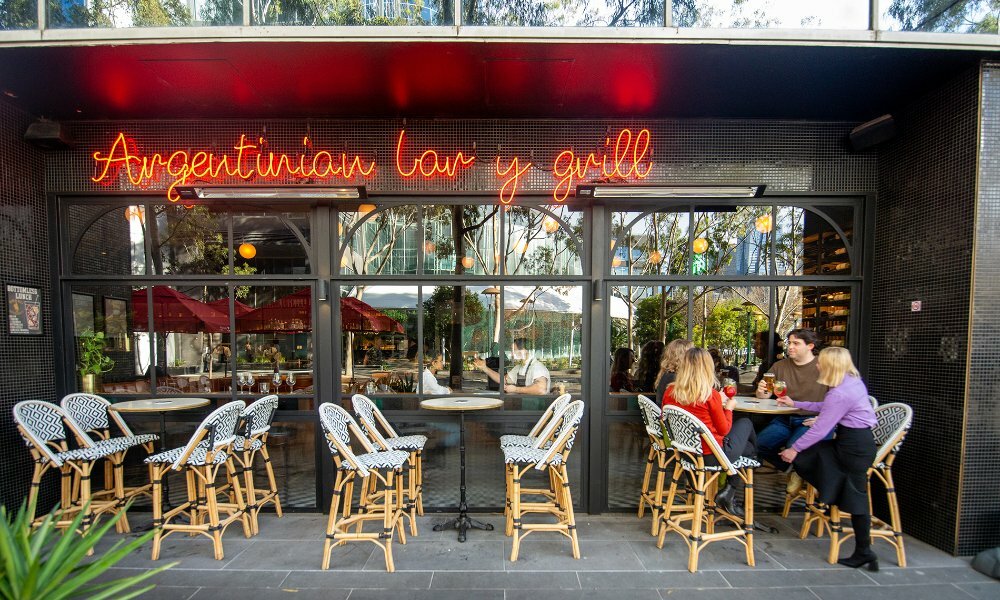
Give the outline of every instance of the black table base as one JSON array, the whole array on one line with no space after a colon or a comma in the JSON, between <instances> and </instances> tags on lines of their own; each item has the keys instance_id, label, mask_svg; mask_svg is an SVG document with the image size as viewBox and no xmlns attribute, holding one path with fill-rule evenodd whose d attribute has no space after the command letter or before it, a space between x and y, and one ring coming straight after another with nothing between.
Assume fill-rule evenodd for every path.
<instances>
[{"instance_id":1,"label":"black table base","mask_svg":"<svg viewBox=\"0 0 1000 600\"><path fill-rule=\"evenodd\" d=\"M468 514L466 487L466 456L465 433L465 423L464 410L460 414L460 496L459 513L457 517L433 526L433 531L442 531L452 529L458 529L458 541L463 544L466 540L466 532L472 528L489 531L494 529L493 525L470 518Z\"/></svg>"}]
</instances>

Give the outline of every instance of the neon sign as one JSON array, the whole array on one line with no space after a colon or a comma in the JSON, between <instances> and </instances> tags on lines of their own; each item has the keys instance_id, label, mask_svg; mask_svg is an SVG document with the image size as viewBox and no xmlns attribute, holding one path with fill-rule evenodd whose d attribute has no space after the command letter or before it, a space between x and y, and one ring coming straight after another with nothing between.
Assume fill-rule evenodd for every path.
<instances>
[{"instance_id":1,"label":"neon sign","mask_svg":"<svg viewBox=\"0 0 1000 600\"><path fill-rule=\"evenodd\" d=\"M108 152L94 151L95 174L91 179L96 183L113 184L123 173L131 185L142 188L168 179L167 198L174 203L180 198L175 189L178 185L236 179L246 181L304 179L308 180L369 178L376 174L376 160L364 160L359 154L338 153L322 150L314 151L308 136L301 141L305 151L296 154L278 153L268 150L266 138L258 137L255 142L242 135L229 154L203 151L178 150L168 154L143 155L125 133L119 133ZM573 150L562 151L555 158L549 170L555 180L552 194L555 201L564 203L575 184L587 181L592 176L615 180L643 180L652 172L651 134L647 128L635 132L625 127L614 138L607 136L602 148L580 156ZM470 168L477 159L460 151L448 156L428 148L418 154L406 151L406 130L401 130L396 140L395 155L396 172L404 179L457 178L462 170ZM495 174L498 180L500 202L506 205L512 203L534 164L517 156L503 157L498 154L495 161Z\"/></svg>"}]
</instances>

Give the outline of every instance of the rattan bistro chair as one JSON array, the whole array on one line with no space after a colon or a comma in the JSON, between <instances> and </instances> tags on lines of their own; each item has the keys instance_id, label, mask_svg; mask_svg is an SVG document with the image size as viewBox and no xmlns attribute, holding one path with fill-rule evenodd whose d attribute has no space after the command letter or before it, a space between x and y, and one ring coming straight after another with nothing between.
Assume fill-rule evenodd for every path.
<instances>
[{"instance_id":1,"label":"rattan bistro chair","mask_svg":"<svg viewBox=\"0 0 1000 600\"><path fill-rule=\"evenodd\" d=\"M678 532L687 545L689 553L688 571L697 572L699 554L709 543L726 539L735 539L745 546L748 566L755 566L753 546L753 470L761 465L754 459L742 456L731 462L704 423L688 412L675 406L664 406L661 412L675 452L675 465L667 499L661 514L661 524L656 547L662 548L666 532L671 531ZM744 519L722 511L717 512L714 497L718 487L718 478L724 471L730 477L740 477L744 483ZM688 504L674 505L678 489L684 475L690 480L693 493L688 494ZM728 520L736 526L736 530L715 531L716 520L720 518ZM706 442L712 450L712 455L704 456L702 442ZM716 461L705 461L712 456Z\"/></svg>"},{"instance_id":2,"label":"rattan bistro chair","mask_svg":"<svg viewBox=\"0 0 1000 600\"><path fill-rule=\"evenodd\" d=\"M546 448L519 446L502 446L506 468L507 486L510 504L506 530L513 538L510 560L517 561L521 542L528 535L536 531L557 531L571 540L573 558L580 559L580 553L567 465L568 458L584 413L584 402L579 400L568 404L562 413L560 422L551 444ZM546 472L551 486L538 502L523 502L522 497L525 493L532 494L535 490L522 490L521 480L532 469ZM556 523L524 523L524 516L529 513L546 513L556 517Z\"/></svg>"},{"instance_id":3,"label":"rattan bistro chair","mask_svg":"<svg viewBox=\"0 0 1000 600\"><path fill-rule=\"evenodd\" d=\"M906 567L906 559L899 507L891 469L899 449L912 423L913 411L908 405L901 403L889 403L875 408L877 423L872 430L877 448L876 457L868 471L869 483L869 500L871 504L871 478L876 477L885 488L890 519L888 523L872 515L871 537L886 540L896 550L898 566ZM817 528L817 536L826 528L830 533L831 541L828 562L832 564L837 561L841 545L854 534L852 528L841 524L842 519L849 516L834 505L829 507L829 515L824 511L825 507L814 502L818 492L812 486L808 486L809 500L806 507L806 513L800 533L801 538L806 538L813 523Z\"/></svg>"},{"instance_id":4,"label":"rattan bistro chair","mask_svg":"<svg viewBox=\"0 0 1000 600\"><path fill-rule=\"evenodd\" d=\"M91 474L96 461L114 454L112 446L91 444L77 449L68 449L64 425L67 415L60 407L44 401L21 401L14 406L13 414L18 430L28 446L34 461L34 468L29 491L29 505L36 501L42 478L49 469L54 468L59 470L61 478L60 512L55 526L68 529L79 512L84 512L81 527L83 533L93 524L95 518L105 512L116 513L123 510L124 496L119 480L111 497L106 499L94 498L91 492ZM34 524L39 523L40 519L35 519Z\"/></svg>"},{"instance_id":5,"label":"rattan bistro chair","mask_svg":"<svg viewBox=\"0 0 1000 600\"><path fill-rule=\"evenodd\" d=\"M387 572L393 572L392 543L394 532L398 527L401 543L407 543L401 521L403 510L403 470L410 456L409 452L402 450L375 451L349 413L340 406L324 402L319 408L320 421L336 467L336 475L324 545L322 569L328 569L333 548L350 542L365 541L373 543L383 551ZM351 507L353 484L359 478L362 484L361 503L356 513L352 514ZM381 521L382 529L376 532L363 532L364 522ZM352 433L367 453L356 455L351 448ZM347 516L340 515L342 507Z\"/></svg>"},{"instance_id":6,"label":"rattan bistro chair","mask_svg":"<svg viewBox=\"0 0 1000 600\"><path fill-rule=\"evenodd\" d=\"M377 448L383 450L401 450L410 453L405 485L406 503L406 511L410 524L411 534L417 536L416 515L424 515L422 499L423 484L422 456L427 437L419 434L415 435L399 436L378 408L368 397L361 394L355 394L352 398L352 405L361 422L364 432Z\"/></svg>"},{"instance_id":7,"label":"rattan bistro chair","mask_svg":"<svg viewBox=\"0 0 1000 600\"><path fill-rule=\"evenodd\" d=\"M245 537L251 537L251 528L240 484L232 458L232 448L241 413L245 406L243 401L232 401L216 409L205 418L185 446L161 452L146 459L151 468L153 499L153 525L157 529L153 540L152 561L159 558L162 539L177 531L204 535L212 539L215 559L220 560L224 558L222 539L225 529L237 519L242 523ZM164 512L163 479L171 470L185 471L187 483L187 501ZM219 470L224 465L233 487L233 502L219 502L215 481ZM172 522L183 513L187 514L190 523ZM220 519L220 512L227 513L226 519Z\"/></svg>"},{"instance_id":8,"label":"rattan bistro chair","mask_svg":"<svg viewBox=\"0 0 1000 600\"><path fill-rule=\"evenodd\" d=\"M645 396L639 394L638 399L639 406L650 445L640 492L638 515L641 520L646 504L650 507L652 518L651 535L658 535L660 518L660 514L663 508L663 503L666 474L674 457L674 453L670 446L669 440L665 438L661 421L661 408ZM656 480L652 490L649 486L654 464L656 471Z\"/></svg>"},{"instance_id":9,"label":"rattan bistro chair","mask_svg":"<svg viewBox=\"0 0 1000 600\"><path fill-rule=\"evenodd\" d=\"M154 444L160 437L155 434L134 434L122 417L117 412L109 410L111 403L99 395L83 393L74 393L66 396L61 400L60 404L67 417L66 422L74 432L81 448L99 444L113 447L115 451L105 463L105 493L111 493L120 478L124 496L126 500L138 495L151 496L151 483L133 487L124 487L124 462L127 452L134 447L142 447L148 455L154 452ZM129 532L129 523L124 516L120 521L119 532ZM113 435L112 420L120 435Z\"/></svg>"},{"instance_id":10,"label":"rattan bistro chair","mask_svg":"<svg viewBox=\"0 0 1000 600\"><path fill-rule=\"evenodd\" d=\"M279 404L279 397L275 395L268 395L257 400L243 410L241 417L245 420L244 431L238 431L232 447L234 458L237 464L237 474L243 474L246 493L246 508L250 517L252 534L256 535L259 531L259 513L265 504L272 503L279 518L283 515L275 477L268 450L267 442L273 419ZM254 479L254 463L258 454L262 456L268 481L268 489L258 491Z\"/></svg>"}]
</instances>

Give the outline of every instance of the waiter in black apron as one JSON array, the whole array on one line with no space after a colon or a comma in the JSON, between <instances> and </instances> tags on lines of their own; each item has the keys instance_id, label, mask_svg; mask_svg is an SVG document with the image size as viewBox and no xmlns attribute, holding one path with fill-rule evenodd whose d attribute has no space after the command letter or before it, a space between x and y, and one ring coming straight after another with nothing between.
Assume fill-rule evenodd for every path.
<instances>
[{"instance_id":1,"label":"waiter in black apron","mask_svg":"<svg viewBox=\"0 0 1000 600\"><path fill-rule=\"evenodd\" d=\"M515 362L514 366L507 374L504 384L504 392L512 394L539 395L546 395L550 392L551 378L548 369L533 357L532 351L528 349L528 341L524 338L515 338L512 344L512 358ZM477 357L474 361L475 366L484 373L493 381L500 384L501 377L499 373L486 365L486 361Z\"/></svg>"}]
</instances>

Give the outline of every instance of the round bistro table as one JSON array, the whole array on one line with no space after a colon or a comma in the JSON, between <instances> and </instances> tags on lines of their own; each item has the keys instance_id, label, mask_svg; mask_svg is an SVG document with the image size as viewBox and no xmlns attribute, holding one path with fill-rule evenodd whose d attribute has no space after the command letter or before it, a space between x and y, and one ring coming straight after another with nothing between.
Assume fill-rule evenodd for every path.
<instances>
[{"instance_id":1,"label":"round bistro table","mask_svg":"<svg viewBox=\"0 0 1000 600\"><path fill-rule=\"evenodd\" d=\"M421 408L431 410L458 412L460 417L460 501L458 517L433 526L433 531L440 531L453 528L458 530L458 542L465 542L467 530L473 528L490 531L494 529L492 525L471 519L468 514L466 483L465 412L487 410L499 408L503 405L503 401L497 398L456 396L423 400L420 404Z\"/></svg>"},{"instance_id":2,"label":"round bistro table","mask_svg":"<svg viewBox=\"0 0 1000 600\"><path fill-rule=\"evenodd\" d=\"M761 399L749 396L735 396L734 399L738 402L734 411L762 414L778 415L793 414L803 414L800 409L778 405L775 399Z\"/></svg>"}]
</instances>

